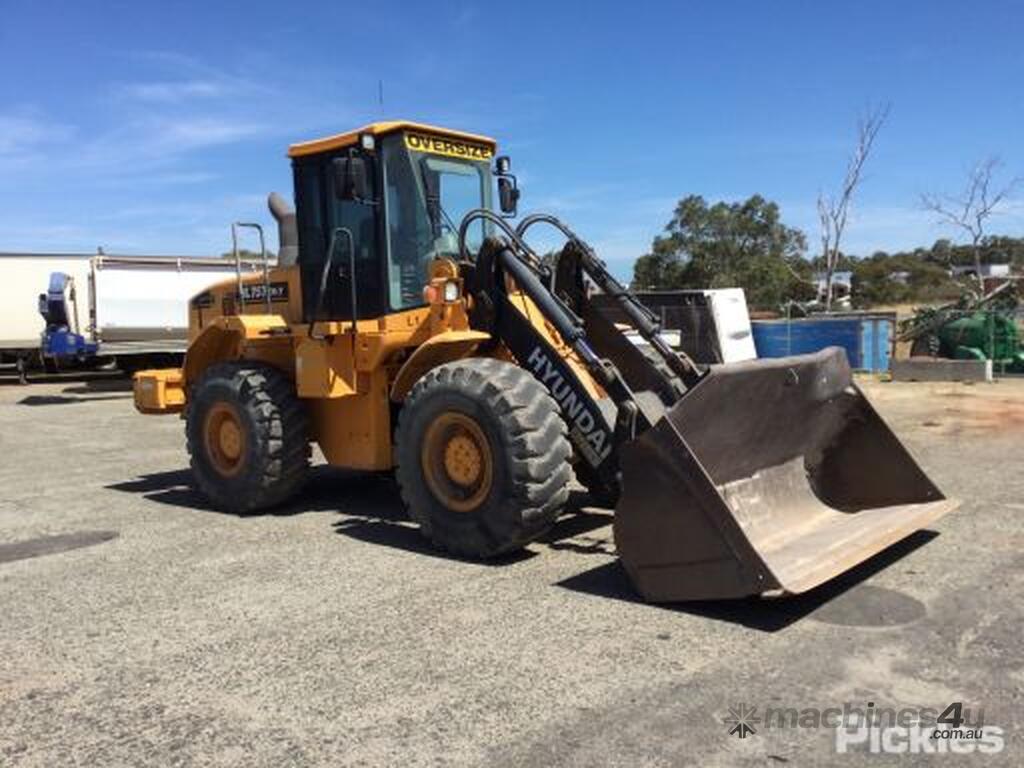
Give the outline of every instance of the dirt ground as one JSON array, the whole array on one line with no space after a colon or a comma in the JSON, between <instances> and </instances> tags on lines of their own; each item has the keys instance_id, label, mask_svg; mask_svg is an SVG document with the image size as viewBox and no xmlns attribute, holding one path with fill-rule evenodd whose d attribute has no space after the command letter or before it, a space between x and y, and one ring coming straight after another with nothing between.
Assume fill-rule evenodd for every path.
<instances>
[{"instance_id":1,"label":"dirt ground","mask_svg":"<svg viewBox=\"0 0 1024 768\"><path fill-rule=\"evenodd\" d=\"M766 727L766 709L945 707L959 701L990 728L1001 729L1002 750L951 755L902 754L902 762L1020 765L1024 722L1024 655L1020 652L1024 566L1024 379L976 385L888 383L866 378L861 384L934 481L963 507L840 578L800 598L655 606L638 602L614 556L609 511L587 508L583 493L574 495L575 511L523 554L492 564L457 561L431 551L406 519L389 476L347 474L320 465L302 499L272 514L239 517L212 512L190 486L180 420L135 415L124 381L66 380L0 388L0 766L126 765L298 766L303 765L639 765L892 764L896 758L869 753L870 740L837 754L837 732L827 727ZM755 732L740 739L725 721L739 706L756 709Z\"/></svg>"}]
</instances>

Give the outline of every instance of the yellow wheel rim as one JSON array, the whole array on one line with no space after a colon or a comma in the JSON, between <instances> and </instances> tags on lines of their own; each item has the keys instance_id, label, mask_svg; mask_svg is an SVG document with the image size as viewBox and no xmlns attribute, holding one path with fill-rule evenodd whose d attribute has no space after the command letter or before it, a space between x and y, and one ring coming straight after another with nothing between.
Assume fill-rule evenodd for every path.
<instances>
[{"instance_id":1,"label":"yellow wheel rim","mask_svg":"<svg viewBox=\"0 0 1024 768\"><path fill-rule=\"evenodd\" d=\"M467 415L457 412L445 412L436 417L426 430L421 452L421 463L427 485L436 498L446 507L458 512L472 512L485 500L490 492L493 480L493 459L490 444L478 423Z\"/></svg>"},{"instance_id":2,"label":"yellow wheel rim","mask_svg":"<svg viewBox=\"0 0 1024 768\"><path fill-rule=\"evenodd\" d=\"M246 444L246 436L237 409L229 403L220 402L213 405L206 416L203 431L207 456L217 472L225 476L232 476L238 473L243 466Z\"/></svg>"}]
</instances>

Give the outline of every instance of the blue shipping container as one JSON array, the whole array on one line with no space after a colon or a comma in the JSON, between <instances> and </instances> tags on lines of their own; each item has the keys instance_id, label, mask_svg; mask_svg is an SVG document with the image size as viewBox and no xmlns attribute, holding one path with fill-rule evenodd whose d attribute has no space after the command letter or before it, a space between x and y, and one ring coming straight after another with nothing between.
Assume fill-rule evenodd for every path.
<instances>
[{"instance_id":1,"label":"blue shipping container","mask_svg":"<svg viewBox=\"0 0 1024 768\"><path fill-rule=\"evenodd\" d=\"M889 349L892 323L888 318L867 316L869 317L853 317L760 321L752 321L752 330L758 357L771 358L816 352L830 346L839 346L845 349L851 367L861 370L884 371L889 369Z\"/></svg>"}]
</instances>

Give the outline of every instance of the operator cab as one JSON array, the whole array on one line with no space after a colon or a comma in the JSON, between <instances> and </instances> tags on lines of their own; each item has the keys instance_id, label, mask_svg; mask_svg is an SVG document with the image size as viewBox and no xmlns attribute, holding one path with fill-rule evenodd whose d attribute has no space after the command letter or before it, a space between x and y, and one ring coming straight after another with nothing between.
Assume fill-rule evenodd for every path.
<instances>
[{"instance_id":1,"label":"operator cab","mask_svg":"<svg viewBox=\"0 0 1024 768\"><path fill-rule=\"evenodd\" d=\"M494 177L498 177L503 211L513 212L518 191L505 158L500 158L492 171L496 143L490 138L407 122L376 123L353 132L291 146L289 153L293 163L299 254L305 319L346 320L355 317L369 319L426 305L423 294L430 262L439 257L458 259L458 230L463 216L477 208L492 209ZM490 222L476 221L467 229L466 246L474 254L490 231ZM322 298L319 294L327 260L331 260Z\"/></svg>"}]
</instances>

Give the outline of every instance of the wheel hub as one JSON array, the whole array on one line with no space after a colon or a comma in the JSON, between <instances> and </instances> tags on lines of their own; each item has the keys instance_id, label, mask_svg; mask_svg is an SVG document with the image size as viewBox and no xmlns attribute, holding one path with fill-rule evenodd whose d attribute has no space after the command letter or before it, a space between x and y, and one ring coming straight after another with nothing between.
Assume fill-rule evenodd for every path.
<instances>
[{"instance_id":1,"label":"wheel hub","mask_svg":"<svg viewBox=\"0 0 1024 768\"><path fill-rule=\"evenodd\" d=\"M427 484L434 496L449 509L461 512L472 512L484 501L490 492L493 478L493 460L490 445L483 431L477 422L466 414L450 411L437 416L426 431L422 448L421 463Z\"/></svg>"},{"instance_id":2,"label":"wheel hub","mask_svg":"<svg viewBox=\"0 0 1024 768\"><path fill-rule=\"evenodd\" d=\"M230 476L240 472L243 462L246 440L239 415L235 407L227 403L216 403L210 410L206 417L203 431L207 456L214 468L222 475Z\"/></svg>"},{"instance_id":3,"label":"wheel hub","mask_svg":"<svg viewBox=\"0 0 1024 768\"><path fill-rule=\"evenodd\" d=\"M232 420L226 420L220 425L219 437L221 450L226 457L233 460L238 458L241 452L241 434L237 423Z\"/></svg>"},{"instance_id":4,"label":"wheel hub","mask_svg":"<svg viewBox=\"0 0 1024 768\"><path fill-rule=\"evenodd\" d=\"M472 486L478 479L482 469L482 463L480 451L473 440L465 434L456 434L450 438L445 448L444 461L446 471L451 479L462 486Z\"/></svg>"}]
</instances>

